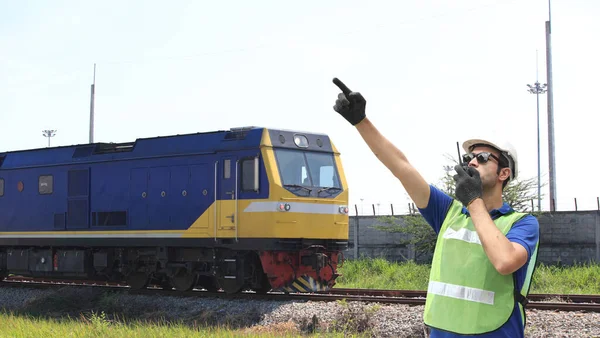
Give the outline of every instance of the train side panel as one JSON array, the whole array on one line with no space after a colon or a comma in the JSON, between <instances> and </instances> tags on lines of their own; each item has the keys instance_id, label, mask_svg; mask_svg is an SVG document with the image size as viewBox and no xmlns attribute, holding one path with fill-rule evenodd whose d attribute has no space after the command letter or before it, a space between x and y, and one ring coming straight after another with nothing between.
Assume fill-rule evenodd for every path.
<instances>
[{"instance_id":1,"label":"train side panel","mask_svg":"<svg viewBox=\"0 0 600 338\"><path fill-rule=\"evenodd\" d=\"M1 199L0 227L2 231L19 233L59 231L66 234L72 231L162 231L187 230L193 223L193 232L199 237L214 237L215 227L221 236L229 237L230 223L234 224L229 216L235 212L236 206L232 204L232 193L236 188L233 166L253 161L258 149L230 155L216 154L175 158L96 163L88 165L76 165L21 169L1 172L4 183L4 193ZM258 199L268 197L268 182L263 166L259 163L260 187L258 191L241 190L237 199ZM215 200L220 203L215 226L214 206ZM231 167L225 172L224 163ZM236 164L238 158L243 160Z\"/></svg>"}]
</instances>

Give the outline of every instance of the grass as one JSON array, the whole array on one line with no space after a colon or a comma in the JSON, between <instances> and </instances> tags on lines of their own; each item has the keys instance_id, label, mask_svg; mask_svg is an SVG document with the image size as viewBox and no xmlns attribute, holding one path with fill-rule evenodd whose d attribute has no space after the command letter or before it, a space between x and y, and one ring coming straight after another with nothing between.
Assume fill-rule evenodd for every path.
<instances>
[{"instance_id":1,"label":"grass","mask_svg":"<svg viewBox=\"0 0 600 338\"><path fill-rule=\"evenodd\" d=\"M538 266L535 271L532 283L532 289L529 293L549 293L572 294L600 294L600 264L581 264L569 267L549 266L542 265Z\"/></svg>"},{"instance_id":2,"label":"grass","mask_svg":"<svg viewBox=\"0 0 600 338\"><path fill-rule=\"evenodd\" d=\"M4 311L0 316L0 324L3 328L0 332L0 337L22 338L29 337L82 337L115 338L130 337L137 338L172 337L216 337L220 338L229 337L302 337L323 336L323 334L311 334L299 332L295 325L291 322L280 323L264 327L255 327L240 329L232 329L225 327L190 327L181 323L163 323L135 321L127 323L123 321L109 320L103 312L99 314L95 313L75 319L68 318L62 319L43 318L30 316L17 315ZM335 332L326 334L327 337L370 337L370 333Z\"/></svg>"},{"instance_id":3,"label":"grass","mask_svg":"<svg viewBox=\"0 0 600 338\"><path fill-rule=\"evenodd\" d=\"M141 338L164 337L287 337L295 337L299 336L294 327L291 323L285 323L269 329L252 329L234 330L216 327L212 328L193 328L180 323L168 323L136 322L126 323L122 321L113 321L108 319L104 313L93 313L88 316L82 316L78 319L54 319L17 315L7 312L0 314L0 322L3 328L0 333L0 337L99 337L105 338L137 337Z\"/></svg>"},{"instance_id":4,"label":"grass","mask_svg":"<svg viewBox=\"0 0 600 338\"><path fill-rule=\"evenodd\" d=\"M430 266L417 264L411 261L403 263L393 263L380 258L371 259L365 258L360 260L346 261L340 269L342 276L337 279L337 283L335 287L344 288L386 289L422 290L426 290L428 281Z\"/></svg>"},{"instance_id":5,"label":"grass","mask_svg":"<svg viewBox=\"0 0 600 338\"><path fill-rule=\"evenodd\" d=\"M365 258L357 260L346 261L340 269L342 276L338 278L336 288L400 289L405 290L427 290L430 266L415 263L411 261L398 263L390 262L380 258ZM600 294L600 264L582 264L570 266L556 266L539 264L536 268L529 293L585 294Z\"/></svg>"}]
</instances>

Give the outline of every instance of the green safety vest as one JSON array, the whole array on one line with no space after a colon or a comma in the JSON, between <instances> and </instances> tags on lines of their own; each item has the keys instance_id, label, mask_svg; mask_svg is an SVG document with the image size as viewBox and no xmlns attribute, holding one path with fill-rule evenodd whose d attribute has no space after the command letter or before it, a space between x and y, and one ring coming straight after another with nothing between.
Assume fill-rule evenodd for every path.
<instances>
[{"instance_id":1,"label":"green safety vest","mask_svg":"<svg viewBox=\"0 0 600 338\"><path fill-rule=\"evenodd\" d=\"M442 225L438 236L431 269L424 313L424 323L430 327L460 334L481 334L490 332L499 328L509 320L517 300L520 308L522 321L525 327L525 315L524 308L538 251L539 241L531 257L523 287L517 292L514 274L500 275L488 258L481 244L471 218L462 213L463 204L453 201ZM493 220L500 231L506 235L514 223L527 214L512 211Z\"/></svg>"}]
</instances>

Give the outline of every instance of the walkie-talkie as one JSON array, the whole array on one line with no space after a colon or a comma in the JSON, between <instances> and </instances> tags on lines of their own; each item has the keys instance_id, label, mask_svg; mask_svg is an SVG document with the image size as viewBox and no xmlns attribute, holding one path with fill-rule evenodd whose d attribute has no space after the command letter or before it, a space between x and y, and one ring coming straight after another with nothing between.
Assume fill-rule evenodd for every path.
<instances>
[{"instance_id":1,"label":"walkie-talkie","mask_svg":"<svg viewBox=\"0 0 600 338\"><path fill-rule=\"evenodd\" d=\"M458 155L458 164L462 166L465 170L465 172L468 166L468 163L463 162L460 152L459 142L456 142Z\"/></svg>"}]
</instances>

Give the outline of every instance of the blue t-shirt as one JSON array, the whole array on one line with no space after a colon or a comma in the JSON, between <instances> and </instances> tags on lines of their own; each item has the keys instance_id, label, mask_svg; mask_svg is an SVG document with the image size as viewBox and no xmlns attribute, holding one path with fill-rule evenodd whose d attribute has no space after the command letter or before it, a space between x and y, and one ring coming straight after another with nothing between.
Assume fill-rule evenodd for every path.
<instances>
[{"instance_id":1,"label":"blue t-shirt","mask_svg":"<svg viewBox=\"0 0 600 338\"><path fill-rule=\"evenodd\" d=\"M531 256L539 239L539 224L536 218L531 215L527 215L515 223L509 231L506 236L509 241L520 244L527 250L528 256L526 264L515 272L517 281L518 291L523 286ZM430 197L427 207L419 210L423 217L432 227L438 235L443 222L453 199L449 196L434 186L430 184ZM439 338L464 337L495 338L504 337L516 338L523 337L523 327L519 308L516 303L514 309L508 321L499 329L491 333L482 335L464 336L438 330L432 328L430 337ZM508 204L504 203L502 207L498 209L493 209L490 213L491 218L493 219L512 210ZM463 213L468 214L468 210L463 206Z\"/></svg>"}]
</instances>

